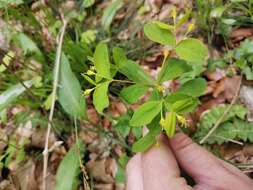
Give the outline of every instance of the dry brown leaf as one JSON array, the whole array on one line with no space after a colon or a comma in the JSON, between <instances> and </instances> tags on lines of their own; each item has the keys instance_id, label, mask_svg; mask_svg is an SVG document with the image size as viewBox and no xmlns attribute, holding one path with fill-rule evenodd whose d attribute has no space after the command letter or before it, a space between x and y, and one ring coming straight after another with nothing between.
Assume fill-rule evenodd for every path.
<instances>
[{"instance_id":1,"label":"dry brown leaf","mask_svg":"<svg viewBox=\"0 0 253 190\"><path fill-rule=\"evenodd\" d=\"M37 128L32 134L30 138L30 143L25 146L30 147L44 148L45 143L46 129L44 128ZM50 147L56 142L56 138L54 134L55 133L51 133L49 137L49 147Z\"/></svg>"},{"instance_id":2,"label":"dry brown leaf","mask_svg":"<svg viewBox=\"0 0 253 190\"><path fill-rule=\"evenodd\" d=\"M253 88L249 86L242 86L239 97L240 97L241 100L247 108L248 110L248 119L249 121L253 121Z\"/></svg>"},{"instance_id":3,"label":"dry brown leaf","mask_svg":"<svg viewBox=\"0 0 253 190\"><path fill-rule=\"evenodd\" d=\"M101 157L99 158L104 158L109 156L110 152L111 144L111 139L104 137L100 136L102 137L98 137L100 138L94 140L91 144L89 144L87 149L91 152L94 153L98 154Z\"/></svg>"},{"instance_id":4,"label":"dry brown leaf","mask_svg":"<svg viewBox=\"0 0 253 190\"><path fill-rule=\"evenodd\" d=\"M93 178L98 182L109 183L113 183L114 181L114 180L110 172L108 174L106 170L106 159L101 159L103 160L95 161L89 161L86 166L87 166L88 171L92 174Z\"/></svg>"},{"instance_id":5,"label":"dry brown leaf","mask_svg":"<svg viewBox=\"0 0 253 190\"><path fill-rule=\"evenodd\" d=\"M234 76L230 78L227 77L225 81L225 85L224 88L225 86L224 95L225 99L230 102L231 100L232 102L233 97L236 95L237 87L241 82L241 77L239 76Z\"/></svg>"},{"instance_id":6,"label":"dry brown leaf","mask_svg":"<svg viewBox=\"0 0 253 190\"><path fill-rule=\"evenodd\" d=\"M249 157L253 157L253 144L247 144L243 147L243 151L242 149L244 155Z\"/></svg>"},{"instance_id":7,"label":"dry brown leaf","mask_svg":"<svg viewBox=\"0 0 253 190\"><path fill-rule=\"evenodd\" d=\"M230 36L230 38L234 38L237 39L239 37L247 37L253 35L253 28L241 28L237 29L233 31L232 32Z\"/></svg>"},{"instance_id":8,"label":"dry brown leaf","mask_svg":"<svg viewBox=\"0 0 253 190\"><path fill-rule=\"evenodd\" d=\"M0 156L1 154L4 150L7 145L8 139L8 138L7 134L6 134L4 129L0 128L0 140L1 138L0 145Z\"/></svg>"},{"instance_id":9,"label":"dry brown leaf","mask_svg":"<svg viewBox=\"0 0 253 190\"><path fill-rule=\"evenodd\" d=\"M224 93L225 87L225 82L226 78L221 79L219 82L217 82L214 90L212 96L213 94L213 97L217 98L223 91Z\"/></svg>"},{"instance_id":10,"label":"dry brown leaf","mask_svg":"<svg viewBox=\"0 0 253 190\"><path fill-rule=\"evenodd\" d=\"M205 111L221 104L225 103L225 98L222 96L218 96L217 98L213 98L206 100L202 101L201 105L198 107L195 113L196 119L198 120Z\"/></svg>"},{"instance_id":11,"label":"dry brown leaf","mask_svg":"<svg viewBox=\"0 0 253 190\"><path fill-rule=\"evenodd\" d=\"M23 165L19 167L14 171L13 170L13 175L15 186L18 188L16 189L25 190L38 190L38 186L37 182L35 178L35 163L30 159Z\"/></svg>"},{"instance_id":12,"label":"dry brown leaf","mask_svg":"<svg viewBox=\"0 0 253 190\"><path fill-rule=\"evenodd\" d=\"M115 188L115 190L125 190L126 188L125 184L121 183L116 183Z\"/></svg>"},{"instance_id":13,"label":"dry brown leaf","mask_svg":"<svg viewBox=\"0 0 253 190\"><path fill-rule=\"evenodd\" d=\"M87 115L90 121L93 125L95 125L99 123L99 118L97 113L95 109L93 108L89 108L87 111Z\"/></svg>"},{"instance_id":14,"label":"dry brown leaf","mask_svg":"<svg viewBox=\"0 0 253 190\"><path fill-rule=\"evenodd\" d=\"M84 141L86 143L84 144L89 144L91 143L97 139L98 135L97 133L90 131L89 130L90 129L94 127L91 125L87 125L87 123L84 127L85 129L83 129L83 130L79 132L80 139ZM87 129L88 129L87 131L86 129Z\"/></svg>"},{"instance_id":15,"label":"dry brown leaf","mask_svg":"<svg viewBox=\"0 0 253 190\"><path fill-rule=\"evenodd\" d=\"M114 185L112 184L95 184L94 187L95 190L114 190Z\"/></svg>"},{"instance_id":16,"label":"dry brown leaf","mask_svg":"<svg viewBox=\"0 0 253 190\"><path fill-rule=\"evenodd\" d=\"M214 81L208 81L206 90L205 91L205 95L207 95L213 93L214 90L216 86L216 82Z\"/></svg>"},{"instance_id":17,"label":"dry brown leaf","mask_svg":"<svg viewBox=\"0 0 253 190\"><path fill-rule=\"evenodd\" d=\"M12 181L7 180L4 180L0 181L0 190L19 190L16 188L15 187L11 182Z\"/></svg>"},{"instance_id":18,"label":"dry brown leaf","mask_svg":"<svg viewBox=\"0 0 253 190\"><path fill-rule=\"evenodd\" d=\"M225 77L226 76L226 72L225 70L217 69L214 71L205 71L204 74L209 80L214 81L218 81Z\"/></svg>"}]
</instances>

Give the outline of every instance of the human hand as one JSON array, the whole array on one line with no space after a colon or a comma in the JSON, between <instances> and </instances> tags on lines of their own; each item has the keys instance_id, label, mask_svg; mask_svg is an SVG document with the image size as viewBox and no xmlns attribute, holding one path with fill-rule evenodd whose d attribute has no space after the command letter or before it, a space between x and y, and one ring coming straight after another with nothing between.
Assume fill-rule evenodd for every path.
<instances>
[{"instance_id":1,"label":"human hand","mask_svg":"<svg viewBox=\"0 0 253 190\"><path fill-rule=\"evenodd\" d=\"M146 152L135 155L129 162L127 166L127 190L253 190L253 181L245 175L238 169L231 165L217 158L206 150L195 143L188 137L184 134L176 134L174 138L168 140L164 137L159 138L159 146L154 146ZM180 176L179 166L193 178L196 183L194 187L189 186L184 178Z\"/></svg>"}]
</instances>

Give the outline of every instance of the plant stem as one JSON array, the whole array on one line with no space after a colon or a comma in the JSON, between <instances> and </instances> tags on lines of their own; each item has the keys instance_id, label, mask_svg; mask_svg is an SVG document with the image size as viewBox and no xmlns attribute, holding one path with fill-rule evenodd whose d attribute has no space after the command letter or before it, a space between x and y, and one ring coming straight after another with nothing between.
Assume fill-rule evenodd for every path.
<instances>
[{"instance_id":1,"label":"plant stem","mask_svg":"<svg viewBox=\"0 0 253 190\"><path fill-rule=\"evenodd\" d=\"M214 126L207 134L207 135L202 138L199 143L202 144L208 139L219 126L230 110L234 104L237 98L240 91L241 84L242 80L242 78L241 76L239 83L237 87L236 92L230 104L218 120Z\"/></svg>"},{"instance_id":2,"label":"plant stem","mask_svg":"<svg viewBox=\"0 0 253 190\"><path fill-rule=\"evenodd\" d=\"M77 146L77 151L79 159L79 163L83 176L83 184L84 190L90 190L89 183L88 185L87 179L88 181L88 176L84 165L82 164L82 160L80 151L79 138L78 139L77 125L76 118L74 118L75 135Z\"/></svg>"},{"instance_id":3,"label":"plant stem","mask_svg":"<svg viewBox=\"0 0 253 190\"><path fill-rule=\"evenodd\" d=\"M55 105L56 97L57 93L57 89L59 78L59 73L61 57L63 40L67 24L67 20L65 20L62 16L63 24L63 25L59 33L60 36L56 54L55 64L54 73L53 89L52 96L52 101L49 116L49 121L47 127L47 132L45 140L45 145L43 153L43 177L42 182L43 180L42 189L42 190L46 190L47 189L46 185L47 169L48 161L49 139L52 126L51 123L52 123Z\"/></svg>"}]
</instances>

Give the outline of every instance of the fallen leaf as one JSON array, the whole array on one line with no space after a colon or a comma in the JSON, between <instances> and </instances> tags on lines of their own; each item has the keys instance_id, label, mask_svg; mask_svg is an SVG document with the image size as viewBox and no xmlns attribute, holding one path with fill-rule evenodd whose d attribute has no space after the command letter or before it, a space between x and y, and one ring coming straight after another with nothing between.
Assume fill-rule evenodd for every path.
<instances>
[{"instance_id":1,"label":"fallen leaf","mask_svg":"<svg viewBox=\"0 0 253 190\"><path fill-rule=\"evenodd\" d=\"M237 29L231 32L233 33L230 34L230 38L237 38L242 36L243 37L247 37L253 35L253 28L241 28Z\"/></svg>"},{"instance_id":2,"label":"fallen leaf","mask_svg":"<svg viewBox=\"0 0 253 190\"><path fill-rule=\"evenodd\" d=\"M25 190L38 190L38 185L36 181L34 173L35 171L35 164L31 159L28 161L23 165L17 168L13 173L15 186L18 188L16 189Z\"/></svg>"},{"instance_id":3,"label":"fallen leaf","mask_svg":"<svg viewBox=\"0 0 253 190\"><path fill-rule=\"evenodd\" d=\"M213 97L217 98L223 91L224 93L225 87L225 82L226 78L221 79L217 84L216 82L216 86L214 90L212 96L213 94Z\"/></svg>"},{"instance_id":4,"label":"fallen leaf","mask_svg":"<svg viewBox=\"0 0 253 190\"><path fill-rule=\"evenodd\" d=\"M106 168L106 159L101 159L103 160L95 161L89 161L87 164L87 168L88 170L92 175L95 180L99 182L108 183L113 183L114 181L113 177L110 172L108 174Z\"/></svg>"},{"instance_id":5,"label":"fallen leaf","mask_svg":"<svg viewBox=\"0 0 253 190\"><path fill-rule=\"evenodd\" d=\"M218 105L225 103L225 99L224 96L218 96L217 98L213 98L203 101L202 102L202 103L197 109L195 113L196 119L199 120L199 119L203 113L207 110L212 108Z\"/></svg>"},{"instance_id":6,"label":"fallen leaf","mask_svg":"<svg viewBox=\"0 0 253 190\"><path fill-rule=\"evenodd\" d=\"M253 88L249 86L242 86L239 96L241 100L247 108L249 110L248 115L248 119L249 121L253 121Z\"/></svg>"},{"instance_id":7,"label":"fallen leaf","mask_svg":"<svg viewBox=\"0 0 253 190\"><path fill-rule=\"evenodd\" d=\"M241 82L241 77L239 76L234 76L230 78L228 77L226 78L224 86L225 90L224 88L224 97L225 97L227 101L231 102L234 97L236 94L236 93L238 86Z\"/></svg>"},{"instance_id":8,"label":"fallen leaf","mask_svg":"<svg viewBox=\"0 0 253 190\"><path fill-rule=\"evenodd\" d=\"M95 190L114 190L114 185L112 184L95 184L94 187Z\"/></svg>"},{"instance_id":9,"label":"fallen leaf","mask_svg":"<svg viewBox=\"0 0 253 190\"><path fill-rule=\"evenodd\" d=\"M226 76L226 72L225 70L217 69L214 71L205 71L204 74L209 80L214 81L218 81L225 77Z\"/></svg>"},{"instance_id":10,"label":"fallen leaf","mask_svg":"<svg viewBox=\"0 0 253 190\"><path fill-rule=\"evenodd\" d=\"M0 189L3 190L17 190L13 184L12 185L11 181L7 180L2 180L0 183Z\"/></svg>"},{"instance_id":11,"label":"fallen leaf","mask_svg":"<svg viewBox=\"0 0 253 190\"><path fill-rule=\"evenodd\" d=\"M247 156L253 157L253 145L251 144L247 144L243 147L243 151L242 149L244 155Z\"/></svg>"}]
</instances>

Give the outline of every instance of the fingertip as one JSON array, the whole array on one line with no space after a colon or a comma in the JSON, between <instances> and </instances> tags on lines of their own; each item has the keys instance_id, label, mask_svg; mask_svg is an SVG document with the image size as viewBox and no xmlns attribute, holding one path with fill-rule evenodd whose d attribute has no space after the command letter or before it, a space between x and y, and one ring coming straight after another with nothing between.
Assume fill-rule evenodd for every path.
<instances>
[{"instance_id":1,"label":"fingertip","mask_svg":"<svg viewBox=\"0 0 253 190\"><path fill-rule=\"evenodd\" d=\"M193 177L196 182L201 180L204 178L208 178L214 175L206 172L206 171L210 171L212 173L216 173L217 170L219 170L220 166L218 159L213 155L193 141L190 137L183 133L177 133L173 138L169 140L169 144L181 167L184 170L192 177Z\"/></svg>"},{"instance_id":2,"label":"fingertip","mask_svg":"<svg viewBox=\"0 0 253 190\"><path fill-rule=\"evenodd\" d=\"M126 183L127 190L143 190L143 179L142 177L141 154L139 153L140 154L136 154L128 163L126 167L127 178Z\"/></svg>"}]
</instances>

